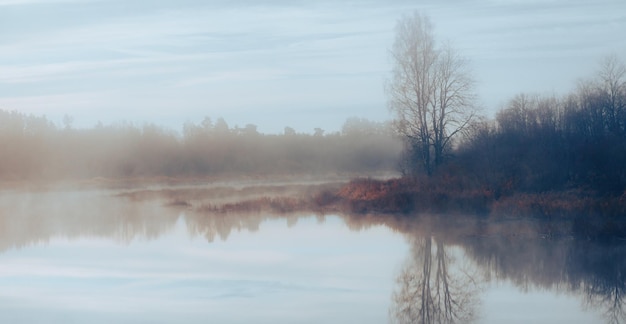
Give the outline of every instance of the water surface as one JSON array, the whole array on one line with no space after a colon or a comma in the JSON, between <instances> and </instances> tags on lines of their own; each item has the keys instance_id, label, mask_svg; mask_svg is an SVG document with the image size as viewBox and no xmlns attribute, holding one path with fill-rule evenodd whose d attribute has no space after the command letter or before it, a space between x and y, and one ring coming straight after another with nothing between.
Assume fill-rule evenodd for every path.
<instances>
[{"instance_id":1,"label":"water surface","mask_svg":"<svg viewBox=\"0 0 626 324\"><path fill-rule=\"evenodd\" d=\"M340 212L326 215L309 211L267 212L240 203L239 211L220 212L216 206L272 195L302 194L314 190L302 184L247 184L221 186L100 190L6 191L0 199L0 322L25 323L207 323L327 323L444 322L448 321L488 323L623 322L625 247L617 243L592 242L569 237L546 237L542 225L531 221L507 220L495 224L471 217L357 215Z\"/></svg>"}]
</instances>

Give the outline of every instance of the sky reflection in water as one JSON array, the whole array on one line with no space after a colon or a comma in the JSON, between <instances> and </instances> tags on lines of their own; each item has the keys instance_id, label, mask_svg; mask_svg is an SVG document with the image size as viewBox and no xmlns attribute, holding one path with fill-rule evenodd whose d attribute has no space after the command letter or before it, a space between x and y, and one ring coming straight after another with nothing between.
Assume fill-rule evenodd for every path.
<instances>
[{"instance_id":1,"label":"sky reflection in water","mask_svg":"<svg viewBox=\"0 0 626 324\"><path fill-rule=\"evenodd\" d=\"M198 227L189 225L185 216L178 217L179 211L162 209L159 215L152 204L133 203L139 206L126 206L137 213L126 218L119 214L112 214L104 221L93 215L69 213L45 212L46 222L40 222L38 214L26 212L20 216L30 219L18 225L12 216L4 216L2 220L21 242L2 242L4 251L0 256L0 322L147 322L163 322L284 323L303 322L316 323L326 321L376 323L386 322L394 270L408 249L402 237L392 235L390 229L380 226L361 232L350 231L338 217L326 217L321 225L316 217L302 217L290 229L283 218L264 221L258 231L233 231L226 241L218 239L211 243L196 233ZM92 197L96 200L85 204L121 211L121 207L109 198ZM81 218L82 234L67 223ZM10 247L11 243L25 246L17 249ZM41 196L40 204L49 198ZM110 221L116 225L104 228ZM101 209L94 213L107 213Z\"/></svg>"},{"instance_id":2,"label":"sky reflection in water","mask_svg":"<svg viewBox=\"0 0 626 324\"><path fill-rule=\"evenodd\" d=\"M54 323L89 322L169 323L174 322L197 323L213 322L234 323L347 323L413 322L423 319L427 322L440 322L452 319L463 322L472 319L480 323L518 322L553 323L619 322L624 320L623 303L624 280L620 276L624 249L620 246L605 246L573 239L545 240L536 235L538 225L520 222L507 230L475 221L445 222L344 214L337 216L313 216L309 213L273 215L254 213L215 215L185 207L170 207L157 194L140 200L114 196L116 192L94 191L60 191L29 193L5 192L0 201L0 322ZM247 194L258 195L257 191L248 189Z\"/></svg>"}]
</instances>

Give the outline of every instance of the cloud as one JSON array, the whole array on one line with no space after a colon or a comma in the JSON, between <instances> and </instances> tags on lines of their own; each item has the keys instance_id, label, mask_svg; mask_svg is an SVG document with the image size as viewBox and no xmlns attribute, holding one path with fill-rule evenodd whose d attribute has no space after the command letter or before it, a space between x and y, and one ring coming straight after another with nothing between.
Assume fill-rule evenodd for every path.
<instances>
[{"instance_id":1,"label":"cloud","mask_svg":"<svg viewBox=\"0 0 626 324\"><path fill-rule=\"evenodd\" d=\"M0 0L0 6L17 6L22 5L45 4L47 5L51 4L57 4L66 3L70 4L94 2L102 0Z\"/></svg>"},{"instance_id":2,"label":"cloud","mask_svg":"<svg viewBox=\"0 0 626 324\"><path fill-rule=\"evenodd\" d=\"M393 29L397 18L416 7L409 1L308 2L302 1L179 1L80 1L71 5L60 0L38 11L37 19L32 19L30 9L18 10L11 19L0 19L4 38L0 43L0 82L24 93L31 91L36 95L46 92L70 93L84 91L118 90L122 95L103 99L109 108L106 113L127 109L148 111L153 102L150 98L138 96L128 104L119 100L132 95L123 93L134 89L153 90L173 102L195 107L223 107L221 116L235 106L254 105L254 109L273 109L278 105L325 109L329 104L349 101L384 102L382 84L390 68L387 52L393 41ZM619 38L626 29L623 2L614 0L590 3L585 1L454 1L451 5L429 0L419 7L433 19L438 39L450 39L460 53L481 64L493 61L508 69L510 73L499 73L496 81L489 75L496 65L477 71L479 78L491 82L480 86L485 90L507 84L510 89L516 87L515 70L522 60L563 59L577 58L579 66L608 52L621 52L626 46ZM364 85L379 84L377 91L347 88ZM0 0L4 3L36 3L36 0ZM250 93L249 100L231 97L232 93ZM206 91L192 93L182 89L207 87ZM311 102L310 93L316 93L315 102ZM522 86L511 92L527 91ZM294 85L307 88L293 91ZM250 116L248 122L261 117ZM561 82L569 84L564 75Z\"/></svg>"},{"instance_id":3,"label":"cloud","mask_svg":"<svg viewBox=\"0 0 626 324\"><path fill-rule=\"evenodd\" d=\"M80 106L87 107L103 98L107 94L96 92L78 92L74 93L70 93L45 95L35 95L7 97L0 97L0 109L9 110L19 109L20 111L37 114L38 115L44 115L51 110L57 110L66 111L73 107Z\"/></svg>"}]
</instances>

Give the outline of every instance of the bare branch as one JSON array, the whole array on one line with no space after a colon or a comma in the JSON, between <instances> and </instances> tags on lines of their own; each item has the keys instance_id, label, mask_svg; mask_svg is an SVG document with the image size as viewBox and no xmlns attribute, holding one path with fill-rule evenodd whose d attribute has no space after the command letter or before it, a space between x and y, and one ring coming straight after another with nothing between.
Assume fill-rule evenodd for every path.
<instances>
[{"instance_id":1,"label":"bare branch","mask_svg":"<svg viewBox=\"0 0 626 324\"><path fill-rule=\"evenodd\" d=\"M389 99L389 109L395 114L395 118L402 122L395 125L402 125L397 131L416 143L412 148L419 155L428 175L443 162L445 152L450 144L453 137L464 130L475 115L474 102L474 82L467 68L467 60L462 58L447 44L438 49L434 39L432 25L429 18L417 12L403 16L398 22L396 28L396 38L391 53L394 64L391 79L386 89Z\"/></svg>"}]
</instances>

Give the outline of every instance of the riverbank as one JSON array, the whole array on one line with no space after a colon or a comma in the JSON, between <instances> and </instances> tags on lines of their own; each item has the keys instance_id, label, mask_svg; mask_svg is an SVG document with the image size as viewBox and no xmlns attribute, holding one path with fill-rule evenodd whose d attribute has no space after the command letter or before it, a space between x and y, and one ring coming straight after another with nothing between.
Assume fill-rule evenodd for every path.
<instances>
[{"instance_id":1,"label":"riverbank","mask_svg":"<svg viewBox=\"0 0 626 324\"><path fill-rule=\"evenodd\" d=\"M467 213L502 217L506 216L544 218L566 218L571 217L575 214L586 214L592 217L619 217L626 214L626 191L620 195L602 195L593 191L583 189L529 193L513 193L506 196L496 196L493 191L486 189L466 189L462 186L442 185L402 178L385 180L379 180L362 178L353 180L342 187L335 193L337 197L353 207L353 211L362 213L371 212L438 213Z\"/></svg>"}]
</instances>

